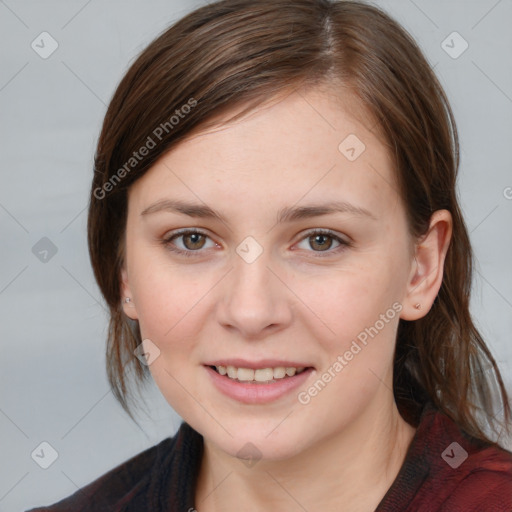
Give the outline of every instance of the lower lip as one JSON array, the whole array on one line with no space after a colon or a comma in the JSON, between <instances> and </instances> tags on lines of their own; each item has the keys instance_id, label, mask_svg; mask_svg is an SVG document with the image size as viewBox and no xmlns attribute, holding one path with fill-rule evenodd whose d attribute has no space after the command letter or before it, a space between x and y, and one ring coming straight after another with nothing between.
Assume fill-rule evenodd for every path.
<instances>
[{"instance_id":1,"label":"lower lip","mask_svg":"<svg viewBox=\"0 0 512 512\"><path fill-rule=\"evenodd\" d=\"M309 368L300 373L293 376L277 380L272 384L240 382L221 375L210 367L205 366L216 388L224 394L233 399L246 404L262 404L274 401L288 394L306 381L309 376L313 371L313 368Z\"/></svg>"}]
</instances>

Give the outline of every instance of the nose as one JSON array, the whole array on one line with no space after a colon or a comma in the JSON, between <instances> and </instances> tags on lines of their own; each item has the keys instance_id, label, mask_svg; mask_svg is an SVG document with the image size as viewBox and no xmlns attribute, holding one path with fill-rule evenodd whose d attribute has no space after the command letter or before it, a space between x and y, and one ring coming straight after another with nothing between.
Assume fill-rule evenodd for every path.
<instances>
[{"instance_id":1,"label":"nose","mask_svg":"<svg viewBox=\"0 0 512 512\"><path fill-rule=\"evenodd\" d=\"M269 260L265 251L261 256L250 264L236 254L233 255L233 268L223 283L222 292L222 297L217 307L217 318L220 324L226 328L235 331L245 339L260 339L270 334L281 330L290 325L292 318L292 310L290 301L293 295L285 284L286 280L282 278Z\"/></svg>"}]
</instances>

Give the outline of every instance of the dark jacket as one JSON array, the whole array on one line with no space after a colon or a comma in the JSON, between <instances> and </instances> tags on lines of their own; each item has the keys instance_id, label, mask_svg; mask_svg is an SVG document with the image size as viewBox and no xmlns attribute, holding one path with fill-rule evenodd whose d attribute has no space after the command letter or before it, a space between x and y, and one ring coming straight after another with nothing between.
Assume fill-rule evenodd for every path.
<instances>
[{"instance_id":1,"label":"dark jacket","mask_svg":"<svg viewBox=\"0 0 512 512\"><path fill-rule=\"evenodd\" d=\"M374 512L512 512L512 452L489 445L467 435L459 429L454 422L428 403L422 412L420 423L408 450L403 464L395 480ZM174 437L165 439L158 444L119 465L72 495L51 506L32 509L27 512L143 512L195 512L194 493L203 450L203 438L186 423L182 424Z\"/></svg>"}]
</instances>

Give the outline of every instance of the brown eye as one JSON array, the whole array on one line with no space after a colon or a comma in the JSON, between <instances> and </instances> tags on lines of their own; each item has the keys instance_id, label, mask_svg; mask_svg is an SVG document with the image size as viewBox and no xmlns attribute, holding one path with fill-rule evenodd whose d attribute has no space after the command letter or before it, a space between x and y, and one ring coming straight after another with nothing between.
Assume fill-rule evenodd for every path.
<instances>
[{"instance_id":1,"label":"brown eye","mask_svg":"<svg viewBox=\"0 0 512 512\"><path fill-rule=\"evenodd\" d=\"M205 244L206 240L205 236L199 233L192 233L188 234L182 235L183 244L186 249L193 250L201 249Z\"/></svg>"},{"instance_id":2,"label":"brown eye","mask_svg":"<svg viewBox=\"0 0 512 512\"><path fill-rule=\"evenodd\" d=\"M317 234L309 237L308 240L311 247L316 250L320 251L324 251L332 248L333 238L327 235L323 234Z\"/></svg>"},{"instance_id":3,"label":"brown eye","mask_svg":"<svg viewBox=\"0 0 512 512\"><path fill-rule=\"evenodd\" d=\"M347 248L352 246L351 242L343 238L335 232L327 229L317 229L305 234L304 238L302 238L297 247L319 257L324 256L329 256L337 254Z\"/></svg>"},{"instance_id":4,"label":"brown eye","mask_svg":"<svg viewBox=\"0 0 512 512\"><path fill-rule=\"evenodd\" d=\"M199 256L203 255L207 249L213 248L217 245L208 235L196 230L183 230L185 231L176 232L162 239L162 244L171 251L180 255L187 256Z\"/></svg>"}]
</instances>

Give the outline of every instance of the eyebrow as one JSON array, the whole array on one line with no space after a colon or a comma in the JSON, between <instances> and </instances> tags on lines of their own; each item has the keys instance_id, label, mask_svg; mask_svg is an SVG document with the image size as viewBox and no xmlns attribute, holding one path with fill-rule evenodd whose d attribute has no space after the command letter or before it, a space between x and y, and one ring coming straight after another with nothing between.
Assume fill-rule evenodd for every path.
<instances>
[{"instance_id":1,"label":"eyebrow","mask_svg":"<svg viewBox=\"0 0 512 512\"><path fill-rule=\"evenodd\" d=\"M337 213L348 213L377 220L376 216L368 210L344 201L333 201L323 204L318 204L296 207L285 207L278 212L277 219L277 224L288 222L292 222ZM195 218L207 218L216 219L226 224L229 224L227 220L221 213L216 211L205 204L193 203L177 200L172 200L165 199L156 202L143 210L140 215L142 216L164 211L180 213Z\"/></svg>"}]
</instances>

